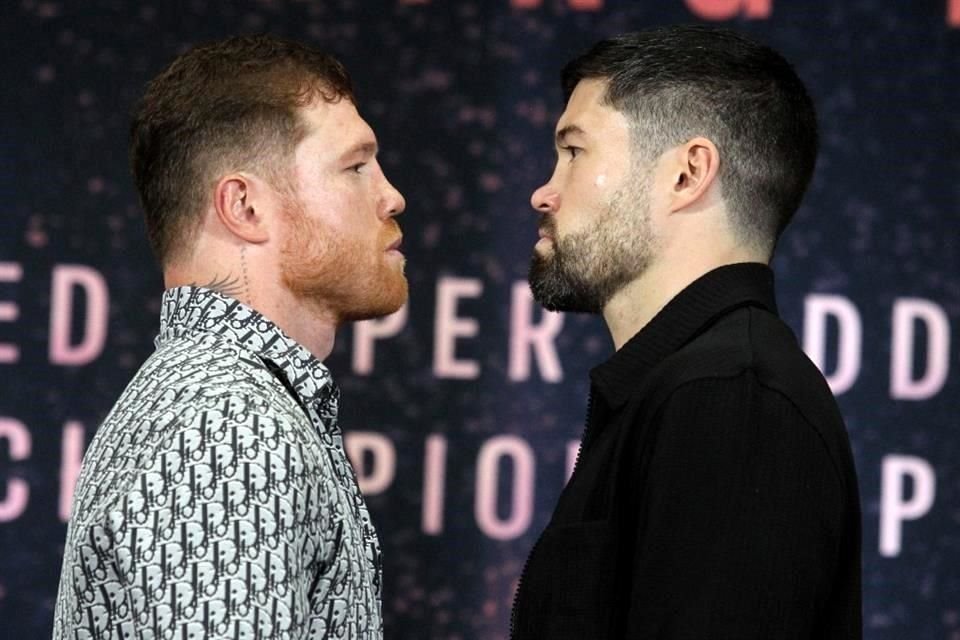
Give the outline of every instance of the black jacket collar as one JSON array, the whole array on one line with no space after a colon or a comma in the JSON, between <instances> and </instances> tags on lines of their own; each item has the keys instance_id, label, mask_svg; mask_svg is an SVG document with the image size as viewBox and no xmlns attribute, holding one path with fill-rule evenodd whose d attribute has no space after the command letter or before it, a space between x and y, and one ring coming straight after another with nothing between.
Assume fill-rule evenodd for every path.
<instances>
[{"instance_id":1,"label":"black jacket collar","mask_svg":"<svg viewBox=\"0 0 960 640\"><path fill-rule=\"evenodd\" d=\"M592 382L611 408L616 408L623 404L647 372L668 356L674 353L723 315L739 307L753 305L777 313L774 291L773 273L768 266L758 263L742 263L720 267L700 277L669 301L655 317L609 359L590 372Z\"/></svg>"}]
</instances>

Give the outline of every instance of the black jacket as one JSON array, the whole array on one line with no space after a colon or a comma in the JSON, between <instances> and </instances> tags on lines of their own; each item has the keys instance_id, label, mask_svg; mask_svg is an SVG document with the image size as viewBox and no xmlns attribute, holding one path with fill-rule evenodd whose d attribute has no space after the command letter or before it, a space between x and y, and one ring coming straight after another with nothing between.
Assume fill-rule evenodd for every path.
<instances>
[{"instance_id":1,"label":"black jacket","mask_svg":"<svg viewBox=\"0 0 960 640\"><path fill-rule=\"evenodd\" d=\"M860 513L856 474L842 417L821 374L802 352L789 328L776 316L772 272L760 263L725 266L705 275L679 294L642 330L605 363L593 370L589 415L577 465L550 522L531 552L518 587L511 634L516 640L629 638L666 640L749 639L857 639L861 638Z\"/></svg>"}]
</instances>

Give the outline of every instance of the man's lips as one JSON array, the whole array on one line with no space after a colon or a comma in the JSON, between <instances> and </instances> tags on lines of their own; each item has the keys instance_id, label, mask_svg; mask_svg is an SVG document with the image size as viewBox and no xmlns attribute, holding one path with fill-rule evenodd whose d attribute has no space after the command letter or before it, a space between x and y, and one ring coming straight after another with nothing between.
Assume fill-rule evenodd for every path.
<instances>
[{"instance_id":1,"label":"man's lips","mask_svg":"<svg viewBox=\"0 0 960 640\"><path fill-rule=\"evenodd\" d=\"M400 236L386 248L386 251L399 251L402 241L402 236Z\"/></svg>"}]
</instances>

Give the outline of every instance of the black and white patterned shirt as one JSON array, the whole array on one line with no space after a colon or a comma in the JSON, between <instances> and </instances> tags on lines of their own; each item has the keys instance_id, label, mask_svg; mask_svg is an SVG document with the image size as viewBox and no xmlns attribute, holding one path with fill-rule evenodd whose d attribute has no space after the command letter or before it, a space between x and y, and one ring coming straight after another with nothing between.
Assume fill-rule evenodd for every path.
<instances>
[{"instance_id":1,"label":"black and white patterned shirt","mask_svg":"<svg viewBox=\"0 0 960 640\"><path fill-rule=\"evenodd\" d=\"M204 288L182 287L165 292L156 351L141 368L96 433L86 453L75 490L54 621L54 640L262 639L382 638L380 549L378 539L346 454L337 422L338 392L326 367L265 317L243 304Z\"/></svg>"}]
</instances>

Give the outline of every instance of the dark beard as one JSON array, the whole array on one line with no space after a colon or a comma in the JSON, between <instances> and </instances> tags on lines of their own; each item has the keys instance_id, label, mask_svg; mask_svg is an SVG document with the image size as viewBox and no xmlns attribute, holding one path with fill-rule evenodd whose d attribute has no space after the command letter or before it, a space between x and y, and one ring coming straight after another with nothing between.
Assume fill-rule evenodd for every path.
<instances>
[{"instance_id":1,"label":"dark beard","mask_svg":"<svg viewBox=\"0 0 960 640\"><path fill-rule=\"evenodd\" d=\"M565 259L568 252L562 251L557 245L552 256L533 255L529 268L528 279L534 299L546 309L552 311L560 311L590 313L600 313L607 302L615 291L607 291L606 288L587 281L583 278L585 270ZM580 262L574 259L573 263Z\"/></svg>"},{"instance_id":2,"label":"dark beard","mask_svg":"<svg viewBox=\"0 0 960 640\"><path fill-rule=\"evenodd\" d=\"M611 219L599 221L596 229L555 240L552 255L542 255L535 252L531 261L528 278L534 299L548 310L591 313L600 313L617 293L646 270L650 259L649 250L650 240L646 222L635 225L633 237L627 242L623 241L625 234L619 225L611 226ZM544 225L549 236L556 239L555 227L548 222Z\"/></svg>"},{"instance_id":3,"label":"dark beard","mask_svg":"<svg viewBox=\"0 0 960 640\"><path fill-rule=\"evenodd\" d=\"M544 255L534 252L529 269L528 279L534 299L548 310L591 313L601 313L614 296L643 273L649 265L655 240L652 234L648 205L641 184L617 191L611 198L602 214L585 230L559 238L554 219L548 215L542 217L539 223L541 234L553 239L553 252Z\"/></svg>"}]
</instances>

